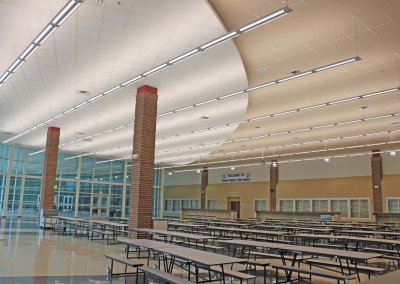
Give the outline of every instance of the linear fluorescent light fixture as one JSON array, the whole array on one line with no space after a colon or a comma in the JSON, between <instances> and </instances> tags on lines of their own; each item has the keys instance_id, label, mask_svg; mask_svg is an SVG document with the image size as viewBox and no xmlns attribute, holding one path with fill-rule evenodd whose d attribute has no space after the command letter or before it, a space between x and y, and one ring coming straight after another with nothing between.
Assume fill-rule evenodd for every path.
<instances>
[{"instance_id":1,"label":"linear fluorescent light fixture","mask_svg":"<svg viewBox=\"0 0 400 284\"><path fill-rule=\"evenodd\" d=\"M281 79L277 81L279 83L290 80L301 77L314 73L311 71L306 71L308 72L303 72L299 74L297 74Z\"/></svg>"},{"instance_id":2,"label":"linear fluorescent light fixture","mask_svg":"<svg viewBox=\"0 0 400 284\"><path fill-rule=\"evenodd\" d=\"M235 31L228 33L223 36L209 42L201 46L200 47L201 50L204 50L221 43L233 38L239 35L240 34L236 31Z\"/></svg>"},{"instance_id":3,"label":"linear fluorescent light fixture","mask_svg":"<svg viewBox=\"0 0 400 284\"><path fill-rule=\"evenodd\" d=\"M45 27L34 39L22 53L18 57L10 66L4 74L0 78L0 86L4 84L30 56L36 51L38 47L42 45L47 39L62 23L73 11L81 5L84 0L70 0L59 12Z\"/></svg>"},{"instance_id":4,"label":"linear fluorescent light fixture","mask_svg":"<svg viewBox=\"0 0 400 284\"><path fill-rule=\"evenodd\" d=\"M199 52L201 51L199 49L196 49L192 50L177 57L167 62L170 64L173 64L180 61L188 58L194 55Z\"/></svg>"},{"instance_id":5,"label":"linear fluorescent light fixture","mask_svg":"<svg viewBox=\"0 0 400 284\"><path fill-rule=\"evenodd\" d=\"M122 87L124 87L133 83L145 77L141 76L143 75L138 75L140 76L137 76L121 84Z\"/></svg>"},{"instance_id":6,"label":"linear fluorescent light fixture","mask_svg":"<svg viewBox=\"0 0 400 284\"><path fill-rule=\"evenodd\" d=\"M34 152L28 154L29 156L33 156L38 154L41 153L45 152L45 149L44 149Z\"/></svg>"},{"instance_id":7,"label":"linear fluorescent light fixture","mask_svg":"<svg viewBox=\"0 0 400 284\"><path fill-rule=\"evenodd\" d=\"M162 69L163 69L169 65L167 63L163 63L165 64L162 64L142 74L144 77L157 72L161 70Z\"/></svg>"},{"instance_id":8,"label":"linear fluorescent light fixture","mask_svg":"<svg viewBox=\"0 0 400 284\"><path fill-rule=\"evenodd\" d=\"M117 85L119 86L114 87L111 89L110 89L102 94L102 95L106 95L116 91L117 90L123 87L121 85Z\"/></svg>"},{"instance_id":9,"label":"linear fluorescent light fixture","mask_svg":"<svg viewBox=\"0 0 400 284\"><path fill-rule=\"evenodd\" d=\"M324 70L336 67L350 63L356 61L360 60L362 59L358 56L355 56L357 57L350 58L346 60L342 61L332 64L328 65L315 69L315 73L316 72L324 71Z\"/></svg>"},{"instance_id":10,"label":"linear fluorescent light fixture","mask_svg":"<svg viewBox=\"0 0 400 284\"><path fill-rule=\"evenodd\" d=\"M89 152L91 153L87 153L78 155L65 158L64 160L68 160L77 158L86 156L95 154L97 152Z\"/></svg>"},{"instance_id":11,"label":"linear fluorescent light fixture","mask_svg":"<svg viewBox=\"0 0 400 284\"><path fill-rule=\"evenodd\" d=\"M268 15L257 20L238 29L238 32L242 33L250 30L261 25L276 19L292 11L292 9L287 6L285 6L285 7Z\"/></svg>"},{"instance_id":12,"label":"linear fluorescent light fixture","mask_svg":"<svg viewBox=\"0 0 400 284\"><path fill-rule=\"evenodd\" d=\"M106 160L100 161L96 161L96 164L100 164L109 162L118 161L122 161L127 159L129 158L115 158L117 159Z\"/></svg>"}]
</instances>

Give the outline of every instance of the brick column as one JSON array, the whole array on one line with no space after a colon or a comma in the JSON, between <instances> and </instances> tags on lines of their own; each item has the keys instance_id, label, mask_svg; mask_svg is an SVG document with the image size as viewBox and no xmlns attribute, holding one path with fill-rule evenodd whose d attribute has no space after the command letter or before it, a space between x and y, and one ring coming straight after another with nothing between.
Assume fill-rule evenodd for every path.
<instances>
[{"instance_id":1,"label":"brick column","mask_svg":"<svg viewBox=\"0 0 400 284\"><path fill-rule=\"evenodd\" d=\"M133 143L133 153L139 156L132 160L131 187L130 192L130 203L129 228L152 228L152 206L153 184L154 169L155 141L156 134L157 106L158 97L156 88L145 85L137 89ZM131 237L144 238L143 234L130 234Z\"/></svg>"},{"instance_id":2,"label":"brick column","mask_svg":"<svg viewBox=\"0 0 400 284\"><path fill-rule=\"evenodd\" d=\"M41 209L53 209L54 203L54 187L56 182L57 162L59 146L60 132L60 128L56 127L48 127L45 156L43 176L41 194Z\"/></svg>"},{"instance_id":3,"label":"brick column","mask_svg":"<svg viewBox=\"0 0 400 284\"><path fill-rule=\"evenodd\" d=\"M276 160L272 161L272 162L270 166L270 211L276 211L276 192L277 186L279 179L279 171L278 164Z\"/></svg>"},{"instance_id":4,"label":"brick column","mask_svg":"<svg viewBox=\"0 0 400 284\"><path fill-rule=\"evenodd\" d=\"M208 168L206 167L204 167L202 172L201 187L201 204L200 208L202 209L206 209L206 190L208 183Z\"/></svg>"},{"instance_id":5,"label":"brick column","mask_svg":"<svg viewBox=\"0 0 400 284\"><path fill-rule=\"evenodd\" d=\"M379 150L375 150L371 151L373 152L371 159L371 169L372 181L373 203L373 212L376 213L382 213L383 211L382 196L382 188L381 184L382 176L382 159Z\"/></svg>"}]
</instances>

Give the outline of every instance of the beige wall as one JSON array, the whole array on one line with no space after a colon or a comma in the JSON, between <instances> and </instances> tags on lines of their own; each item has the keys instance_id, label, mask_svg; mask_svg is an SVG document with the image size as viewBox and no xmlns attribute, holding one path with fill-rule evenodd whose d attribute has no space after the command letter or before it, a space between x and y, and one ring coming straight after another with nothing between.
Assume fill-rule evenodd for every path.
<instances>
[{"instance_id":1,"label":"beige wall","mask_svg":"<svg viewBox=\"0 0 400 284\"><path fill-rule=\"evenodd\" d=\"M254 217L254 199L268 199L267 190L267 182L255 182L253 183L245 183L213 184L209 184L206 193L206 199L218 200L221 209L227 209L227 201L229 197L239 197L241 204L241 217L245 218ZM164 196L165 199L200 199L200 185L189 185L187 186L169 186L165 187Z\"/></svg>"},{"instance_id":2,"label":"beige wall","mask_svg":"<svg viewBox=\"0 0 400 284\"><path fill-rule=\"evenodd\" d=\"M372 180L370 174L370 157L365 157L332 161L328 164L320 161L280 165L280 179L277 189L277 199L344 198L369 198L372 207ZM227 209L227 197L240 197L242 217L253 217L255 199L269 199L269 178L267 165L251 168L242 168L237 171L251 173L253 182L241 183L228 183L224 184L219 182L221 173L228 170L210 170L211 179L207 188L206 199L215 199L219 201L221 209ZM200 199L200 175L196 173L181 173L176 175L166 176L164 198L177 199ZM400 157L385 157L383 159L384 176L382 181L384 210L387 211L387 197L400 197ZM182 174L186 177L181 179Z\"/></svg>"},{"instance_id":3,"label":"beige wall","mask_svg":"<svg viewBox=\"0 0 400 284\"><path fill-rule=\"evenodd\" d=\"M372 191L371 178L367 176L360 177L330 178L317 179L291 180L280 181L278 184L277 199L284 198L341 198L364 197L372 197Z\"/></svg>"},{"instance_id":4,"label":"beige wall","mask_svg":"<svg viewBox=\"0 0 400 284\"><path fill-rule=\"evenodd\" d=\"M387 198L390 197L395 197L400 198L400 175L398 174L396 175L390 175L384 176L382 181L383 195L383 209L386 213L387 209Z\"/></svg>"},{"instance_id":5,"label":"beige wall","mask_svg":"<svg viewBox=\"0 0 400 284\"><path fill-rule=\"evenodd\" d=\"M320 179L290 180L280 181L278 184L277 195L277 199L326 198L369 198L372 205L372 191L371 178L366 175L361 177L329 178ZM227 199L230 197L239 197L241 202L241 217L245 218L254 216L254 204L256 199L269 199L269 181L257 182L229 184L209 184L207 188L206 199L211 199L218 200L221 209L227 209ZM165 186L164 198L169 199L200 199L200 185L180 185L176 186ZM383 177L382 185L383 191L383 207L385 211L387 210L386 197L400 197L400 175L387 175Z\"/></svg>"}]
</instances>

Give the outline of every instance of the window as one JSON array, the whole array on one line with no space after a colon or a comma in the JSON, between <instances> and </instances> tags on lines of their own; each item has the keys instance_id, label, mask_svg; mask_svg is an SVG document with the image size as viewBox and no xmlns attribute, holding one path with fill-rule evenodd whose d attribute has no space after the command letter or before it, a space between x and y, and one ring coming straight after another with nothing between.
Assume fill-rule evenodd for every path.
<instances>
[{"instance_id":1,"label":"window","mask_svg":"<svg viewBox=\"0 0 400 284\"><path fill-rule=\"evenodd\" d=\"M293 200L280 200L280 211L294 211L293 202Z\"/></svg>"},{"instance_id":2,"label":"window","mask_svg":"<svg viewBox=\"0 0 400 284\"><path fill-rule=\"evenodd\" d=\"M171 211L178 212L179 212L181 208L181 200L173 200L173 210Z\"/></svg>"},{"instance_id":3,"label":"window","mask_svg":"<svg viewBox=\"0 0 400 284\"><path fill-rule=\"evenodd\" d=\"M190 204L190 200L182 200L181 207L183 209L189 209L191 208Z\"/></svg>"},{"instance_id":4,"label":"window","mask_svg":"<svg viewBox=\"0 0 400 284\"><path fill-rule=\"evenodd\" d=\"M313 213L314 212L327 212L329 211L328 204L328 200L312 200Z\"/></svg>"},{"instance_id":5,"label":"window","mask_svg":"<svg viewBox=\"0 0 400 284\"><path fill-rule=\"evenodd\" d=\"M341 213L341 217L348 217L348 200L331 200L331 212L339 212Z\"/></svg>"},{"instance_id":6,"label":"window","mask_svg":"<svg viewBox=\"0 0 400 284\"><path fill-rule=\"evenodd\" d=\"M169 212L178 212L182 209L198 209L199 207L199 200L182 199L165 199L164 202L164 211Z\"/></svg>"},{"instance_id":7,"label":"window","mask_svg":"<svg viewBox=\"0 0 400 284\"><path fill-rule=\"evenodd\" d=\"M295 200L295 204L296 212L310 212L311 210L311 200Z\"/></svg>"},{"instance_id":8,"label":"window","mask_svg":"<svg viewBox=\"0 0 400 284\"><path fill-rule=\"evenodd\" d=\"M359 199L361 200L353 199L355 200L350 200L350 208L351 218L369 218L369 207L368 200L366 199Z\"/></svg>"},{"instance_id":9,"label":"window","mask_svg":"<svg viewBox=\"0 0 400 284\"><path fill-rule=\"evenodd\" d=\"M207 200L207 209L214 210L218 210L219 208L218 200Z\"/></svg>"},{"instance_id":10,"label":"window","mask_svg":"<svg viewBox=\"0 0 400 284\"><path fill-rule=\"evenodd\" d=\"M191 200L191 208L194 209L199 209L199 200Z\"/></svg>"},{"instance_id":11,"label":"window","mask_svg":"<svg viewBox=\"0 0 400 284\"><path fill-rule=\"evenodd\" d=\"M388 198L388 212L391 213L400 213L400 198Z\"/></svg>"},{"instance_id":12,"label":"window","mask_svg":"<svg viewBox=\"0 0 400 284\"><path fill-rule=\"evenodd\" d=\"M173 200L165 200L164 205L165 210L164 208L164 210L169 212L173 211Z\"/></svg>"},{"instance_id":13,"label":"window","mask_svg":"<svg viewBox=\"0 0 400 284\"><path fill-rule=\"evenodd\" d=\"M255 211L266 211L268 210L267 205L267 201L266 199L262 200L264 199L257 199L259 200L255 200Z\"/></svg>"}]
</instances>

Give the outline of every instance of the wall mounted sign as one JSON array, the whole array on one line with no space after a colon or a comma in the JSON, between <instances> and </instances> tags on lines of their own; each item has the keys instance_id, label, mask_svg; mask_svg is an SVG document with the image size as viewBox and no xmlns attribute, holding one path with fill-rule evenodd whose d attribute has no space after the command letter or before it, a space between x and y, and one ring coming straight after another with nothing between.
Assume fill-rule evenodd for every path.
<instances>
[{"instance_id":1,"label":"wall mounted sign","mask_svg":"<svg viewBox=\"0 0 400 284\"><path fill-rule=\"evenodd\" d=\"M245 182L249 182L251 181L251 177L250 173L225 173L223 174L222 175L222 183L228 183Z\"/></svg>"}]
</instances>

